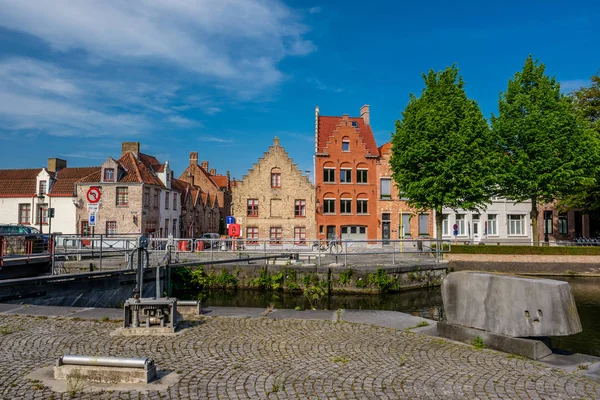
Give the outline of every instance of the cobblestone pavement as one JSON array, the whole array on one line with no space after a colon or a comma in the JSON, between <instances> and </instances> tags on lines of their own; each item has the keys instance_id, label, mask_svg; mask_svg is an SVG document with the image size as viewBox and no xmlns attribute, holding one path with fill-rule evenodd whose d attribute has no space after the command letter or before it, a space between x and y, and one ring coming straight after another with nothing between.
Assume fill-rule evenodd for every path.
<instances>
[{"instance_id":1,"label":"cobblestone pavement","mask_svg":"<svg viewBox=\"0 0 600 400\"><path fill-rule=\"evenodd\" d=\"M31 370L52 364L61 354L101 355L154 358L159 369L177 371L181 379L166 391L83 393L80 398L97 399L185 399L189 398L256 399L316 398L323 399L418 399L422 398L469 399L523 398L528 399L592 399L600 397L600 384L576 374L554 369L520 358L488 350L476 350L469 346L408 332L366 325L315 320L209 317L183 330L183 334L167 337L129 337L108 335L119 325L109 322L51 318L0 315L0 396L4 399L68 399L68 394L53 393L50 389L25 377Z\"/></svg>"}]
</instances>

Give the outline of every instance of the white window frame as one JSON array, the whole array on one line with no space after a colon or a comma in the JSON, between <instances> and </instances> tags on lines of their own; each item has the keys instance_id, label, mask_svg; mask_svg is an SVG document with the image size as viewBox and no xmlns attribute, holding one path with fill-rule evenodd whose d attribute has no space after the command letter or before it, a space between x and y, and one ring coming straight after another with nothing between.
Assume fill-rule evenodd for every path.
<instances>
[{"instance_id":1,"label":"white window frame","mask_svg":"<svg viewBox=\"0 0 600 400\"><path fill-rule=\"evenodd\" d=\"M498 224L498 215L496 214L488 214L487 217L487 235L490 236L497 236L498 234L498 228L497 230Z\"/></svg>"},{"instance_id":2,"label":"white window frame","mask_svg":"<svg viewBox=\"0 0 600 400\"><path fill-rule=\"evenodd\" d=\"M508 236L526 236L525 225L525 214L507 214L507 232Z\"/></svg>"},{"instance_id":3,"label":"white window frame","mask_svg":"<svg viewBox=\"0 0 600 400\"><path fill-rule=\"evenodd\" d=\"M340 169L340 183L343 184L347 184L352 183L352 168L344 167Z\"/></svg>"},{"instance_id":4,"label":"white window frame","mask_svg":"<svg viewBox=\"0 0 600 400\"><path fill-rule=\"evenodd\" d=\"M449 214L442 214L442 236L450 236L449 225Z\"/></svg>"},{"instance_id":5,"label":"white window frame","mask_svg":"<svg viewBox=\"0 0 600 400\"><path fill-rule=\"evenodd\" d=\"M380 199L385 200L391 200L392 198L392 179L390 178L380 178ZM389 182L389 192L388 194L384 194L383 191L383 182L385 181ZM383 196L385 195L386 197Z\"/></svg>"},{"instance_id":6,"label":"white window frame","mask_svg":"<svg viewBox=\"0 0 600 400\"><path fill-rule=\"evenodd\" d=\"M326 183L335 183L335 176L336 168L328 167L324 167L323 178L323 182ZM327 177L332 177L332 180L325 180L326 174L327 171Z\"/></svg>"},{"instance_id":7,"label":"white window frame","mask_svg":"<svg viewBox=\"0 0 600 400\"><path fill-rule=\"evenodd\" d=\"M324 198L323 209L323 214L328 215L334 215L336 214L335 209L335 198ZM331 201L331 204L333 204L333 211L325 211L325 204L329 201Z\"/></svg>"},{"instance_id":8,"label":"white window frame","mask_svg":"<svg viewBox=\"0 0 600 400\"><path fill-rule=\"evenodd\" d=\"M368 184L368 168L357 168L356 180L357 184ZM361 175L362 171L364 171L366 180L364 181L360 181L359 178Z\"/></svg>"},{"instance_id":9,"label":"white window frame","mask_svg":"<svg viewBox=\"0 0 600 400\"><path fill-rule=\"evenodd\" d=\"M458 236L466 236L466 228L465 230L466 224L466 214L457 214L456 217L456 223L458 226Z\"/></svg>"},{"instance_id":10,"label":"white window frame","mask_svg":"<svg viewBox=\"0 0 600 400\"><path fill-rule=\"evenodd\" d=\"M352 215L352 199L350 198L340 198L340 215ZM343 211L343 208L346 208L342 206L343 202L345 202L345 206L350 208L350 210L348 211Z\"/></svg>"},{"instance_id":11,"label":"white window frame","mask_svg":"<svg viewBox=\"0 0 600 400\"><path fill-rule=\"evenodd\" d=\"M369 214L368 209L368 199L357 199L356 204L356 214L359 215L367 215ZM364 201L364 206L362 207L358 205L361 203L363 203ZM364 208L364 211L361 211L362 208Z\"/></svg>"}]
</instances>

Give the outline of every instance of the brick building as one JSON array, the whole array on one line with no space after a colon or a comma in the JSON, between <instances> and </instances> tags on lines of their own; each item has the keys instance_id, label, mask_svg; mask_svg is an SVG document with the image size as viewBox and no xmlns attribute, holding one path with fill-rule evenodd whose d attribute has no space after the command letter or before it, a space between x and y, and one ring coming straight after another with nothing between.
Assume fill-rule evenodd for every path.
<instances>
[{"instance_id":1,"label":"brick building","mask_svg":"<svg viewBox=\"0 0 600 400\"><path fill-rule=\"evenodd\" d=\"M105 234L112 235L130 233L143 233L153 237L179 236L180 196L179 190L171 185L173 175L167 162L163 165L154 157L141 153L139 142L122 142L122 156L117 160L110 157L104 162L99 170L81 180L77 186L77 194L78 202L77 217L78 234L89 235L92 230L89 225L89 215L86 194L90 187L100 187L102 196L96 219L95 234Z\"/></svg>"},{"instance_id":2,"label":"brick building","mask_svg":"<svg viewBox=\"0 0 600 400\"><path fill-rule=\"evenodd\" d=\"M546 232L548 237L548 242L571 241L580 238L589 238L592 236L591 227L591 222L589 214L585 214L580 210L557 210L555 204L550 203L538 206L538 229L540 242L544 242L546 238Z\"/></svg>"},{"instance_id":3,"label":"brick building","mask_svg":"<svg viewBox=\"0 0 600 400\"><path fill-rule=\"evenodd\" d=\"M252 244L255 239L269 239L272 245L278 245L287 240L296 244L306 244L315 237L315 192L314 187L307 176L303 175L280 143L276 136L274 142L243 179L235 184L233 191L233 200L234 214L237 223L241 224L241 232L247 243Z\"/></svg>"},{"instance_id":4,"label":"brick building","mask_svg":"<svg viewBox=\"0 0 600 400\"><path fill-rule=\"evenodd\" d=\"M224 234L225 226L225 217L232 214L231 205L232 200L231 189L230 174L222 175L216 173L216 169L209 169L209 161L202 161L200 165L198 163L198 152L191 152L189 166L184 170L179 179L192 185L200 190L202 194L201 197L206 210L203 223L205 227L204 232L219 232ZM215 205L218 210L214 211ZM216 218L216 223L213 222Z\"/></svg>"},{"instance_id":5,"label":"brick building","mask_svg":"<svg viewBox=\"0 0 600 400\"><path fill-rule=\"evenodd\" d=\"M402 197L401 192L392 179L392 172L389 162L392 154L391 143L390 141L379 148L380 159L378 159L377 168L378 191L377 196L377 239L386 240L408 239L420 237L434 237L434 212L417 212L409 207L406 201L407 199Z\"/></svg>"},{"instance_id":6,"label":"brick building","mask_svg":"<svg viewBox=\"0 0 600 400\"><path fill-rule=\"evenodd\" d=\"M361 117L337 116L321 116L317 107L315 114L315 175L317 215L316 213L317 235L320 240L336 236L343 239L374 239L378 238L377 213L377 162L379 154L370 125L370 116L369 105L361 107Z\"/></svg>"}]
</instances>

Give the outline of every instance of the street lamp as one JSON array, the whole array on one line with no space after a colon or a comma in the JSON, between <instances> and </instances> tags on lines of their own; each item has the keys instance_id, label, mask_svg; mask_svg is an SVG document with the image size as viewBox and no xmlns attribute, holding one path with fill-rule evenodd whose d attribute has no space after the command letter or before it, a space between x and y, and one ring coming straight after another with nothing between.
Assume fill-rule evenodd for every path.
<instances>
[{"instance_id":1,"label":"street lamp","mask_svg":"<svg viewBox=\"0 0 600 400\"><path fill-rule=\"evenodd\" d=\"M45 196L44 195L41 191L37 196L38 200L39 216L40 233L43 233L42 229L43 215L43 211L42 206L44 199Z\"/></svg>"}]
</instances>

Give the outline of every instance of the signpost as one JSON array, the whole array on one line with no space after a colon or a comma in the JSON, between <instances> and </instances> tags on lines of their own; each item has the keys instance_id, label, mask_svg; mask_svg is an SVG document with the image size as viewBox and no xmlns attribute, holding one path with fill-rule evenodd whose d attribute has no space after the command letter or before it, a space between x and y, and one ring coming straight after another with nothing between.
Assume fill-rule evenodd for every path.
<instances>
[{"instance_id":1,"label":"signpost","mask_svg":"<svg viewBox=\"0 0 600 400\"><path fill-rule=\"evenodd\" d=\"M96 214L94 213L90 213L89 218L89 226L91 227L95 227L96 223Z\"/></svg>"},{"instance_id":2,"label":"signpost","mask_svg":"<svg viewBox=\"0 0 600 400\"><path fill-rule=\"evenodd\" d=\"M457 223L456 225L455 223L453 226L453 234L455 237L455 244L457 244L458 227Z\"/></svg>"}]
</instances>

